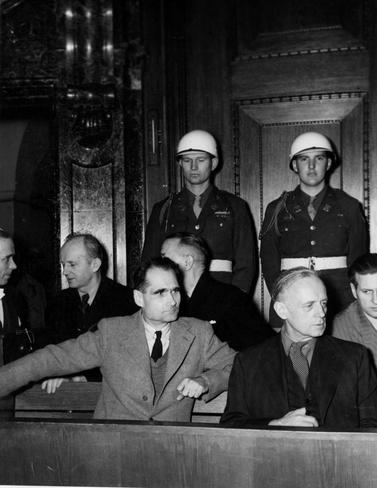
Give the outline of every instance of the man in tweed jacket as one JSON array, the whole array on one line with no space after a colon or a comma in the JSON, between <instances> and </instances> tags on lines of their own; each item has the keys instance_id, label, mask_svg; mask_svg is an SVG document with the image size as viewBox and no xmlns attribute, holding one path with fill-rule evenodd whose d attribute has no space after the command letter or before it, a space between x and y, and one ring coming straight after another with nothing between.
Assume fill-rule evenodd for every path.
<instances>
[{"instance_id":1,"label":"man in tweed jacket","mask_svg":"<svg viewBox=\"0 0 377 488\"><path fill-rule=\"evenodd\" d=\"M47 376L72 374L84 369L100 367L103 377L101 394L95 412L95 418L136 420L189 421L195 399L200 397L207 401L227 389L228 379L235 352L216 337L210 323L190 318L177 319L180 301L180 291L178 281L178 267L167 258L156 258L142 265L135 277L134 299L142 309L134 315L100 320L97 332L88 332L75 339L56 345L50 345L17 361L0 368L0 397L32 381L37 381ZM158 341L156 331L161 333ZM157 349L154 342L159 342Z\"/></svg>"}]
</instances>

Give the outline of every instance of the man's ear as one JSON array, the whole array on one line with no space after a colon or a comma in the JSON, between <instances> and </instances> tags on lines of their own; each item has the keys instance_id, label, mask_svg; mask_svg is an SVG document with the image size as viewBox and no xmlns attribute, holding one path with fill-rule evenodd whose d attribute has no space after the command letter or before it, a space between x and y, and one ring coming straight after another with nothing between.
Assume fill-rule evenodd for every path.
<instances>
[{"instance_id":1,"label":"man's ear","mask_svg":"<svg viewBox=\"0 0 377 488\"><path fill-rule=\"evenodd\" d=\"M330 169L332 165L332 160L331 158L327 158L327 164L326 171L330 170Z\"/></svg>"},{"instance_id":2,"label":"man's ear","mask_svg":"<svg viewBox=\"0 0 377 488\"><path fill-rule=\"evenodd\" d=\"M91 263L91 267L93 271L93 272L97 272L100 268L102 263L101 259L97 258L94 258Z\"/></svg>"},{"instance_id":3,"label":"man's ear","mask_svg":"<svg viewBox=\"0 0 377 488\"><path fill-rule=\"evenodd\" d=\"M212 159L212 165L211 167L213 172L217 167L218 165L218 158L214 157Z\"/></svg>"},{"instance_id":4,"label":"man's ear","mask_svg":"<svg viewBox=\"0 0 377 488\"><path fill-rule=\"evenodd\" d=\"M296 159L293 159L292 164L292 168L295 173L298 173L297 164Z\"/></svg>"},{"instance_id":5,"label":"man's ear","mask_svg":"<svg viewBox=\"0 0 377 488\"><path fill-rule=\"evenodd\" d=\"M283 302L275 301L275 304L274 302L273 307L278 316L283 320L285 320L287 317L287 309L284 303Z\"/></svg>"},{"instance_id":6,"label":"man's ear","mask_svg":"<svg viewBox=\"0 0 377 488\"><path fill-rule=\"evenodd\" d=\"M351 290L354 297L355 299L359 298L357 297L356 286L352 283L350 283Z\"/></svg>"},{"instance_id":7,"label":"man's ear","mask_svg":"<svg viewBox=\"0 0 377 488\"><path fill-rule=\"evenodd\" d=\"M194 259L192 255L189 254L185 256L184 264L185 270L190 270L192 268L194 261Z\"/></svg>"},{"instance_id":8,"label":"man's ear","mask_svg":"<svg viewBox=\"0 0 377 488\"><path fill-rule=\"evenodd\" d=\"M134 289L133 292L134 300L137 305L142 308L144 304L143 295L141 291L136 289Z\"/></svg>"}]
</instances>

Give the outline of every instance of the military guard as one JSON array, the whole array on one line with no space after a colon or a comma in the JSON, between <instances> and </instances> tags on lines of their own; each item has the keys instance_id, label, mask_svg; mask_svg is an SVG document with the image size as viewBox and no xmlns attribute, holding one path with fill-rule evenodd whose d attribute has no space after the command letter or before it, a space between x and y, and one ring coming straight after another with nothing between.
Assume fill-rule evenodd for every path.
<instances>
[{"instance_id":1,"label":"military guard","mask_svg":"<svg viewBox=\"0 0 377 488\"><path fill-rule=\"evenodd\" d=\"M162 243L167 236L176 232L190 232L203 238L207 243L212 253L210 267L210 271L216 279L235 285L247 293L256 277L257 270L256 261L256 241L252 219L247 203L242 199L228 192L220 190L210 183L211 175L218 165L218 153L215 138L204 130L194 130L183 136L179 142L177 150L177 160L183 172L184 184L183 190L170 196L154 205L147 227L142 257L143 261L159 255Z\"/></svg>"},{"instance_id":2,"label":"military guard","mask_svg":"<svg viewBox=\"0 0 377 488\"><path fill-rule=\"evenodd\" d=\"M349 286L346 267L367 250L367 232L366 223L359 202L341 190L331 188L326 182L326 176L335 163L336 155L328 138L317 132L307 132L298 136L291 145L290 168L299 176L299 184L295 190L283 193L278 199L271 202L267 207L261 231L261 258L263 275L270 293L274 282L281 271L301 266L316 270L326 285L329 301L328 320L354 300ZM281 322L271 308L270 313L270 322L275 327L281 326Z\"/></svg>"}]
</instances>

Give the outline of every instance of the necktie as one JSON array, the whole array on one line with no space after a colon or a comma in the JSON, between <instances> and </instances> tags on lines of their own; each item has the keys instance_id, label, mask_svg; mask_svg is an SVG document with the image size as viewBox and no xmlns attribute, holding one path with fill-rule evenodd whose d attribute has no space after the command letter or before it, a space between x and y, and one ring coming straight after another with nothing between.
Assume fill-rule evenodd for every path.
<instances>
[{"instance_id":1,"label":"necktie","mask_svg":"<svg viewBox=\"0 0 377 488\"><path fill-rule=\"evenodd\" d=\"M305 343L292 343L290 349L289 353L292 364L294 369L296 373L299 377L301 383L305 390L309 371L309 365L307 359L303 353L302 348Z\"/></svg>"},{"instance_id":2,"label":"necktie","mask_svg":"<svg viewBox=\"0 0 377 488\"><path fill-rule=\"evenodd\" d=\"M81 310L84 316L89 306L90 306L88 302L89 298L89 295L87 294L83 294L81 298Z\"/></svg>"},{"instance_id":3,"label":"necktie","mask_svg":"<svg viewBox=\"0 0 377 488\"><path fill-rule=\"evenodd\" d=\"M155 332L156 336L155 342L152 350L151 357L155 363L159 358L163 357L162 356L162 346L161 337L162 333L161 331L157 331Z\"/></svg>"},{"instance_id":4,"label":"necktie","mask_svg":"<svg viewBox=\"0 0 377 488\"><path fill-rule=\"evenodd\" d=\"M308 213L312 221L314 219L316 215L316 210L313 204L314 200L315 197L310 197L310 201L307 208Z\"/></svg>"},{"instance_id":5,"label":"necktie","mask_svg":"<svg viewBox=\"0 0 377 488\"><path fill-rule=\"evenodd\" d=\"M193 209L194 213L196 216L198 218L201 212L201 204L200 206L201 195L195 195L195 197L193 205Z\"/></svg>"}]
</instances>

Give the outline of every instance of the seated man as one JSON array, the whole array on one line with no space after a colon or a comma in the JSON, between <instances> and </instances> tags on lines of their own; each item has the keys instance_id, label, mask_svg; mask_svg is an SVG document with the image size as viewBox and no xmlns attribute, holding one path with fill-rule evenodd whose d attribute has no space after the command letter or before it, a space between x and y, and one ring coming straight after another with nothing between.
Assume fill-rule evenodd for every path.
<instances>
[{"instance_id":1,"label":"seated man","mask_svg":"<svg viewBox=\"0 0 377 488\"><path fill-rule=\"evenodd\" d=\"M374 362L377 367L377 254L372 254L368 253L357 258L349 268L348 274L351 284L351 291L356 300L352 303L335 317L333 325L332 335L341 339L359 343L367 347L373 355Z\"/></svg>"},{"instance_id":2,"label":"seated man","mask_svg":"<svg viewBox=\"0 0 377 488\"><path fill-rule=\"evenodd\" d=\"M282 272L274 285L272 294L275 310L284 322L280 335L238 354L230 377L227 406L220 422L233 427L245 426L260 423L273 426L326 427L337 429L348 429L377 426L377 381L366 347L325 335L327 298L324 284L314 271L302 267Z\"/></svg>"},{"instance_id":3,"label":"seated man","mask_svg":"<svg viewBox=\"0 0 377 488\"><path fill-rule=\"evenodd\" d=\"M0 368L0 398L31 381L36 381L48 375L65 375L100 366L103 377L102 390L95 412L95 418L136 420L189 421L195 398L203 397L206 402L226 389L235 352L215 336L210 325L197 319L189 318L178 319L180 292L178 281L179 268L167 258L157 258L142 265L136 274L134 297L141 310L131 316L103 319L95 332L89 331L74 339L55 345L50 345L14 362Z\"/></svg>"},{"instance_id":4,"label":"seated man","mask_svg":"<svg viewBox=\"0 0 377 488\"><path fill-rule=\"evenodd\" d=\"M185 232L181 232L171 235L162 243L161 255L169 258L178 265L183 275L183 282L186 294L181 304L180 316L199 318L210 322L216 334L222 341L226 341L233 349L240 350L258 343L275 334L268 324L264 322L258 311L247 294L242 291L236 286L218 281L211 276L209 272L210 252L205 242L201 237Z\"/></svg>"},{"instance_id":5,"label":"seated man","mask_svg":"<svg viewBox=\"0 0 377 488\"><path fill-rule=\"evenodd\" d=\"M61 261L64 275L69 287L59 292L47 309L46 316L46 323L48 331L48 336L44 343L57 343L76 337L89 330L95 330L97 324L102 318L127 315L133 314L138 308L134 301L131 289L116 282L105 276L104 263L106 256L105 251L101 243L92 234L70 234L61 249ZM95 381L101 381L100 372L96 369L84 372L84 380ZM54 392L56 387L60 385L63 379L58 378L42 385L50 392Z\"/></svg>"}]
</instances>

